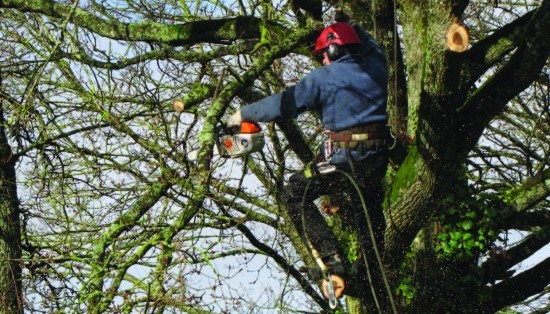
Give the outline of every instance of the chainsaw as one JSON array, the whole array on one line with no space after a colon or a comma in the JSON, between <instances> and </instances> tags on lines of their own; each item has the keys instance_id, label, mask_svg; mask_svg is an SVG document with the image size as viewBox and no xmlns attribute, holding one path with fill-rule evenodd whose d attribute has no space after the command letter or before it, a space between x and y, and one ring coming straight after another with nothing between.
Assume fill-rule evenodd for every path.
<instances>
[{"instance_id":1,"label":"chainsaw","mask_svg":"<svg viewBox=\"0 0 550 314\"><path fill-rule=\"evenodd\" d=\"M264 135L259 124L252 122L242 122L240 126L228 127L220 127L216 128L215 140L219 155L225 158L234 158L244 156L261 150L265 144Z\"/></svg>"}]
</instances>

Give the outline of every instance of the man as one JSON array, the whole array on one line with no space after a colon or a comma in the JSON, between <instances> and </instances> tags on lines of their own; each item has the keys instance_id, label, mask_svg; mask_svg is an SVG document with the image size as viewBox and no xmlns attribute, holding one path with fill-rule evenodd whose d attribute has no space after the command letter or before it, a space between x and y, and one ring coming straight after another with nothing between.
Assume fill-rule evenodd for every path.
<instances>
[{"instance_id":1,"label":"man","mask_svg":"<svg viewBox=\"0 0 550 314\"><path fill-rule=\"evenodd\" d=\"M317 39L314 54L323 57L323 66L313 70L297 84L278 94L273 95L237 110L228 120L228 126L240 125L242 121L265 122L277 119L290 119L307 110L317 111L329 136L326 148L320 157L338 169L351 174L362 188L379 243L385 226L381 203L383 196L382 181L387 165L387 148L389 133L386 125L388 117L386 109L388 71L384 52L371 36L361 29L358 25L354 27L347 23L339 22L326 27ZM286 200L291 218L300 233L319 253L324 263L332 273L339 289L335 289L336 296L341 297L343 293L344 281L349 274L349 268L334 235L313 202L321 195L331 194L350 187L348 180L339 171L310 177L305 171L291 175L286 191ZM355 209L357 217L364 221L362 207L358 206L359 210ZM309 186L304 204L301 203L307 186ZM323 291L326 298L328 291Z\"/></svg>"}]
</instances>

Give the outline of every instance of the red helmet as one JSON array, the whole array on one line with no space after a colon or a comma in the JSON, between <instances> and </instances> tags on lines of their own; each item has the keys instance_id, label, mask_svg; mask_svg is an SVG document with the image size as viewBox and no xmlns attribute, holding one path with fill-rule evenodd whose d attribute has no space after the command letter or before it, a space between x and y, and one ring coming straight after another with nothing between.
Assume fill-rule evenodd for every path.
<instances>
[{"instance_id":1,"label":"red helmet","mask_svg":"<svg viewBox=\"0 0 550 314\"><path fill-rule=\"evenodd\" d=\"M319 53L325 49L332 44L336 44L342 46L352 44L359 44L360 40L357 34L351 25L347 23L342 22L338 22L327 27L322 31L316 42L315 48L313 53L315 54Z\"/></svg>"}]
</instances>

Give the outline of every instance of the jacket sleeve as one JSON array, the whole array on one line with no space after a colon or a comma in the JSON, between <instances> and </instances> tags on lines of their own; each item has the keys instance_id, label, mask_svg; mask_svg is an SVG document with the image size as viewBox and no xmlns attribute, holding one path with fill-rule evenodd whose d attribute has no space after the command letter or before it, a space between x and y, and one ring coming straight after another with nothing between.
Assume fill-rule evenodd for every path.
<instances>
[{"instance_id":1,"label":"jacket sleeve","mask_svg":"<svg viewBox=\"0 0 550 314\"><path fill-rule=\"evenodd\" d=\"M241 107L241 116L243 121L256 122L265 122L272 121L278 118L282 118L281 109L281 105L282 93L278 93L267 97L260 100L249 105Z\"/></svg>"},{"instance_id":2,"label":"jacket sleeve","mask_svg":"<svg viewBox=\"0 0 550 314\"><path fill-rule=\"evenodd\" d=\"M272 121L279 118L286 119L290 119L294 118L300 113L309 109L314 110L319 110L320 106L319 99L319 92L320 94L318 75L321 68L312 71L297 84L288 88L281 93L275 94L241 108L242 121L259 122L265 122Z\"/></svg>"}]
</instances>

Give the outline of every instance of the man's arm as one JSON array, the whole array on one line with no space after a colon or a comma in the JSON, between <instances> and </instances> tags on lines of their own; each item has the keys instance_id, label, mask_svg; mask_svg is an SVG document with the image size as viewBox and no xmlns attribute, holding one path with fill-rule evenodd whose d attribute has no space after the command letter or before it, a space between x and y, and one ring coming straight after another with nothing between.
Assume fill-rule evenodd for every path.
<instances>
[{"instance_id":1,"label":"man's arm","mask_svg":"<svg viewBox=\"0 0 550 314\"><path fill-rule=\"evenodd\" d=\"M255 122L265 122L272 121L276 119L281 117L281 112L280 107L282 94L278 93L267 97L251 104L242 107L229 117L227 121L227 126L229 127L236 126L240 125L242 121Z\"/></svg>"},{"instance_id":2,"label":"man's arm","mask_svg":"<svg viewBox=\"0 0 550 314\"><path fill-rule=\"evenodd\" d=\"M240 109L243 121L258 122L267 122L272 121L278 118L282 118L281 105L282 93L278 93L267 97L249 105L244 106Z\"/></svg>"},{"instance_id":3,"label":"man's arm","mask_svg":"<svg viewBox=\"0 0 550 314\"><path fill-rule=\"evenodd\" d=\"M316 110L319 104L319 85L316 78L318 75L312 74L320 69L315 69L294 86L287 88L284 92L272 95L251 104L242 107L233 114L229 119L227 123L228 126L240 125L241 121L258 122L268 122L277 119L290 119L294 118L300 113L308 109L312 109Z\"/></svg>"}]
</instances>

